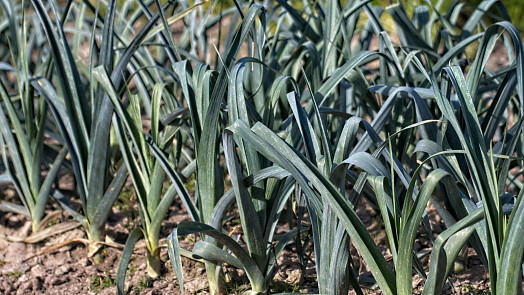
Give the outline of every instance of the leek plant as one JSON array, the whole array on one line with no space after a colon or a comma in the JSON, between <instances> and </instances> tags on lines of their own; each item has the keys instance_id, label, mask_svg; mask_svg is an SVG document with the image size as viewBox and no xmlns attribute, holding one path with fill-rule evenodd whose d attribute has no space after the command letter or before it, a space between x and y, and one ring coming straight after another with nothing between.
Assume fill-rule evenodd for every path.
<instances>
[{"instance_id":1,"label":"leek plant","mask_svg":"<svg viewBox=\"0 0 524 295\"><path fill-rule=\"evenodd\" d=\"M2 158L9 181L13 184L22 202L23 206L2 202L0 208L4 210L17 212L28 216L31 220L33 233L37 232L41 227L47 224L40 224L45 216L46 206L56 177L67 153L67 149L43 144L45 135L49 131L47 121L47 105L44 99L34 99L35 91L30 82L35 73L30 73L30 68L35 68L34 62L28 58L29 49L34 48L38 50L41 45L36 40L28 42L28 34L34 36L35 31L29 31L28 18L22 12L20 24L14 12L21 8L9 1L2 1L1 6L6 16L7 24L6 36L9 41L10 57L11 66L6 65L3 70L15 75L17 81L12 85L16 91L10 93L8 88L9 82L0 80L0 95L2 104L0 108L0 120L2 143L1 148ZM49 73L49 64L46 65L43 61L37 61L45 65L34 69L45 75ZM49 170L43 182L41 175L41 164L49 165ZM23 1L21 7L25 7Z\"/></svg>"},{"instance_id":2,"label":"leek plant","mask_svg":"<svg viewBox=\"0 0 524 295\"><path fill-rule=\"evenodd\" d=\"M242 177L241 169L235 149L232 133L226 132L224 136L224 146L227 165L230 172L233 188L226 192L215 207L209 225L196 222L181 222L168 238L169 253L172 265L177 275L183 293L184 288L181 262L177 236L198 233L206 234L206 239L196 243L192 252L192 257L198 257L214 263L218 268L216 280L218 284L216 292L224 292L220 279L221 268L222 262L244 270L247 275L251 285L251 294L256 294L267 291L277 267L276 260L284 248L299 232L298 228L291 230L277 240L274 247L269 247L275 238L275 231L279 217L285 205L291 194L294 184L285 170L273 166L262 169L247 178ZM247 252L240 243L217 229L221 228L227 212L235 200L239 207L239 212L242 226L245 230L243 238L247 245ZM261 224L259 220L260 216L255 209L255 201L249 191L254 192L257 186L262 186L268 188L264 191L258 190L258 193L264 193L267 198L266 205L272 205L266 224ZM226 246L226 250L221 248Z\"/></svg>"},{"instance_id":3,"label":"leek plant","mask_svg":"<svg viewBox=\"0 0 524 295\"><path fill-rule=\"evenodd\" d=\"M505 21L491 26L485 32L471 70L466 79L458 66L443 68L441 82L437 83L432 72L425 69L416 57L413 63L431 85L431 89L406 88L414 96L420 96L429 91L433 91L444 121L449 123L452 129L443 124L434 139L425 138L417 143L415 150L429 155L415 171L408 191L409 195L424 164L431 163L435 170L426 175L419 194L412 203L406 195L401 211L395 208L400 199L394 185L383 176L370 178L377 196L396 270L398 292L405 294L411 293L411 253L418 223L429 199L445 221L448 228L436 238L431 258L430 268L423 294L437 294L441 293L452 266L461 249L470 242L489 269L494 284L492 288L494 294L514 294L518 292L521 278L520 271L523 254L521 242L510 233L521 226L521 192L518 197L505 191L513 186L509 172L514 153L521 154L516 145L522 128L521 78L518 73L522 67L522 42L514 27ZM480 77L495 40L503 29L507 32L507 44L514 45L508 54L513 62L511 72L503 71L491 73L495 79L484 80ZM514 113L514 122L509 122L503 111L508 108ZM512 253L511 262L502 258L501 253ZM484 109L488 100L493 100L485 114L479 110ZM492 84L492 87L480 88L482 84ZM452 102L457 102L458 112L453 108ZM491 94L481 102L480 97ZM504 283L499 281L502 276Z\"/></svg>"},{"instance_id":4,"label":"leek plant","mask_svg":"<svg viewBox=\"0 0 524 295\"><path fill-rule=\"evenodd\" d=\"M44 96L48 103L69 151L76 180L76 187L82 203L83 215L63 204L81 223L86 231L89 242L88 253L93 256L100 248L96 243L103 240L103 231L107 217L111 211L112 205L127 178L125 166L121 166L115 176L108 174L108 146L110 123L110 116L112 112L111 103L103 97L92 97L93 101L88 104L85 89L61 24L54 22L50 17L43 3L38 0L32 2L41 22L52 50L54 66L58 80L59 93L50 80L43 78L38 79L33 82L34 87ZM103 35L107 39L103 44L101 61L112 67L113 37L112 26L114 14L114 2L109 7L106 20L107 25ZM51 2L51 12L57 17L55 7ZM122 58L119 67L123 68L126 58ZM100 260L98 255L94 260ZM65 97L60 97L59 92Z\"/></svg>"},{"instance_id":5,"label":"leek plant","mask_svg":"<svg viewBox=\"0 0 524 295\"><path fill-rule=\"evenodd\" d=\"M515 153L522 158L522 152L519 145L522 129L524 84L523 75L524 66L522 41L515 27L507 22L499 22L489 27L484 35L472 67L465 78L459 67L446 68L442 73L442 82L439 88L433 77L427 75L426 78L430 81L443 117L448 121L451 128L446 134L447 143L458 145L464 152L464 157L458 159L457 173L464 179L465 194L469 200L468 212L454 228L449 228L438 241L432 254L432 258L440 263L430 269L430 275L446 273L449 269L449 260L444 261L443 257L456 255L457 249L463 245L468 234L474 230L480 238L490 275L491 289L494 294L516 294L521 287L522 278L520 274L524 250L522 240L515 235L523 226L522 191L516 196L506 190L514 185L511 181L510 167L515 166L517 158L512 157ZM481 77L496 40L500 37L502 32L506 32L505 39L510 63L510 70L504 73L500 71L493 73L494 80L483 80ZM441 276L433 277L425 294L436 292L442 288ZM454 111L449 101L451 89L455 89L455 97L459 105L458 112ZM486 91L480 86L492 84L496 84L494 95L483 98ZM474 223L474 212L481 210L484 221L479 225ZM486 107L486 100L492 101L485 117L479 116L482 109ZM504 109L509 109L514 118L510 119L503 113Z\"/></svg>"},{"instance_id":6,"label":"leek plant","mask_svg":"<svg viewBox=\"0 0 524 295\"><path fill-rule=\"evenodd\" d=\"M45 98L51 110L69 151L76 180L78 193L81 200L83 214L78 213L62 201L62 205L66 208L81 222L87 233L89 244L88 251L92 256L100 247L98 242L102 240L106 220L119 193L127 177L127 170L125 164L115 168L116 173L110 170L109 139L113 109L113 104L103 89L92 83L87 86L92 90L86 93L86 86L81 76L83 67L75 62L62 25L56 21L58 15L53 3L49 3L55 22L50 17L48 11L42 1L34 0L33 5L46 34L51 50L55 72L58 84L56 89L52 81L44 78L36 79L32 84ZM130 64L130 60L142 41L153 27L160 14L154 15L144 27L122 53L117 52L114 45L115 27L116 1L109 1L106 13L103 30L101 37L103 41L99 50L98 63L111 73L111 80L116 89L121 89L124 84L122 73ZM93 63L91 63L86 75L91 76ZM91 34L93 42L98 31L94 30ZM94 54L95 43L91 43L91 55ZM99 261L100 257L96 256L94 261ZM71 10L71 4L65 7ZM71 11L65 10L66 15ZM117 53L119 58L115 61Z\"/></svg>"},{"instance_id":7,"label":"leek plant","mask_svg":"<svg viewBox=\"0 0 524 295\"><path fill-rule=\"evenodd\" d=\"M191 123L191 137L193 142L196 168L195 172L195 182L197 186L195 198L199 213L198 221L208 225L212 219L221 217L213 217L215 208L223 193L223 174L219 165L219 140L221 132L220 119L222 108L222 102L228 91L230 73L243 42L248 39L248 34L252 41L262 39L265 26L265 19L264 8L258 5L252 5L244 16L241 11L243 18L242 23L232 39L226 43L225 57L218 56L222 63L219 71L210 70L208 66L199 64L193 69L184 61L174 65L175 74L180 84L180 90L189 108ZM218 269L216 261L210 261L205 263L211 292L215 293L220 287L216 273ZM255 208L263 226L266 213L265 202L263 198L263 193L259 188L253 193L256 200ZM262 265L266 254L258 244L258 266ZM251 159L249 166L252 171L258 171L261 167L256 159ZM262 47L253 43L255 47L254 54L260 56ZM259 281L256 288L264 288L265 284ZM257 16L260 21L260 28L255 27ZM172 180L175 178L174 171L168 172ZM162 157L162 154L157 152L156 157ZM168 165L164 169L171 170ZM230 91L228 95L234 95Z\"/></svg>"},{"instance_id":8,"label":"leek plant","mask_svg":"<svg viewBox=\"0 0 524 295\"><path fill-rule=\"evenodd\" d=\"M130 234L118 267L118 292L122 292L125 273L135 243L141 236L145 238L147 247L146 256L148 276L156 279L160 274L161 269L159 235L162 221L176 194L179 194L193 219L198 220L198 214L193 202L178 175L174 175L173 182L164 194L163 190L165 175L166 159L157 160L149 150L148 144L152 144L163 150L170 149L175 158L179 159L181 154L182 138L179 131L185 121L188 111L170 94L167 99L162 100L163 93L168 92L164 84L154 84L152 96L148 95L145 91L141 95L130 95L129 109L124 108L114 84L103 66L99 66L92 71L95 78L107 93L115 109L115 114L113 118L113 125L121 152L134 185L139 203L139 212L143 227L134 229ZM172 46L171 32L167 26L181 19L200 5L195 5L182 11L166 20L164 13L171 5L162 6L159 1L155 1L163 24L153 28L141 42L152 38L156 38L170 46L166 50L168 56L174 63L179 57L176 48ZM150 114L151 129L148 138L143 134L141 114L142 109L140 101L146 104L145 108ZM151 15L149 8L143 5L142 10L143 14ZM179 143L179 148L173 148L172 143L175 136ZM134 73L138 74L146 67L141 67ZM161 120L162 112L166 116ZM146 78L141 82L146 84Z\"/></svg>"},{"instance_id":9,"label":"leek plant","mask_svg":"<svg viewBox=\"0 0 524 295\"><path fill-rule=\"evenodd\" d=\"M135 187L139 204L139 211L142 223L142 228L138 228L131 232L124 252L131 252L134 245L131 241L136 240L137 236L144 235L147 245L147 260L148 274L153 278L160 276L160 261L159 234L162 221L177 192L184 199L186 204L192 204L189 195L178 176L164 194L163 189L165 174L161 161L156 159L149 151L147 140L141 129L142 125L140 113L141 109L138 96L131 96L130 100L129 113L121 104L106 72L100 67L95 69L95 76L103 86L109 94L116 110L113 121L121 150ZM151 109L152 113L150 139L153 144L165 149L172 141L178 128L173 126L166 125L164 130L160 131L160 107L164 85L158 84L154 87ZM174 121L177 115L183 116L188 113L186 108L181 108L170 111L168 121ZM194 207L189 207L192 216L198 218L197 212ZM127 262L121 260L122 268L127 266ZM169 106L166 106L166 111L169 111ZM134 155L138 154L138 161ZM164 119L162 124L167 124Z\"/></svg>"}]
</instances>

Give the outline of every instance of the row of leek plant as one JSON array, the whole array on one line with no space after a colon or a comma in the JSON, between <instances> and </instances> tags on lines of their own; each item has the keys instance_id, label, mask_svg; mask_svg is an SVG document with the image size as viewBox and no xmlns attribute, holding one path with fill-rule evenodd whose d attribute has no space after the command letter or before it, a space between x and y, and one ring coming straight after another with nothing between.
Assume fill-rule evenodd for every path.
<instances>
[{"instance_id":1,"label":"row of leek plant","mask_svg":"<svg viewBox=\"0 0 524 295\"><path fill-rule=\"evenodd\" d=\"M404 185L406 193L401 203L396 197L394 192L392 199L387 198L384 192L384 177L394 180L393 173L388 173L380 163L368 157L371 155L363 153L345 160L346 164L352 164L359 163L365 171L371 174L381 174L382 178L376 175L370 177L370 182L372 183L377 195L377 200L386 223L387 231L393 256L396 274L394 276L392 271L386 266L385 262L372 254L368 254L365 259L372 271L383 291L389 294L411 292L411 274L412 260L414 256L413 247L416 231L418 227L420 218L423 218L424 210L431 195L437 187L442 184L452 193L448 201L456 205L456 210L464 209L468 202L461 204L458 198L460 193L450 174L442 170L437 170L432 172L427 176L425 181L418 192L415 186L421 166L414 170L414 175L410 180L407 176L406 172L391 153L388 154L384 149L384 143L382 143L382 148L377 149L375 157L383 153L386 161L388 161L388 155L392 167L392 171L396 172ZM303 145L305 153L309 156L309 161L304 159L297 151L292 148L288 149L286 143L263 125L257 122L249 132L249 127L245 123L237 122L230 126L224 135L224 150L226 154L226 158L235 158L235 146L231 143L232 137L228 134L231 132L238 136L237 143L241 151L248 149L250 144L272 162L283 168L299 182L305 178L311 183L315 184L314 177L322 173L328 162L322 162L321 167L315 167L314 162L319 157L314 154L320 152L320 145L318 141L322 141L326 142L326 131L322 129L322 123L318 123L322 121L318 112L312 112L320 130L321 140L312 139L311 135L306 135L313 133L312 126L309 122L298 123L300 127L304 141ZM220 257L215 257L208 255L201 255L198 253L205 252L199 247L194 249L195 256L206 257L210 260L226 262L236 266L240 263L243 269L248 273L252 286L254 292L262 292L267 286L257 281L258 274L254 259L256 254L251 249L248 253L242 252L240 248L221 234L217 229L221 228L221 223L213 224L214 228L202 224L186 223L181 223L170 238L170 252L175 270L179 276L181 273L181 269L177 246L178 242L176 238L177 235L201 232L212 236L213 238L218 239L238 257L243 257L238 261L234 261L232 257L227 256L227 252ZM428 93L432 89L419 89L411 87L396 88L392 90L388 88L387 93L382 91L386 85L383 87L372 87L371 89L389 96L388 100L383 107L387 105L392 106L397 95L401 97L406 94L414 100L416 105L419 125L422 118L429 118L433 115L428 109L425 102L422 98L427 99ZM322 218L318 218L324 222L328 223L330 214L334 214L330 210L335 210L334 221L342 218L342 226L346 226L346 230L357 236L363 231L361 226L361 232L353 230L351 232L352 226L358 226L358 221L347 222L347 218L352 216L350 209L351 207L350 203L336 204L345 209L345 216L339 211L337 211L330 206L336 207L335 203L330 203L331 206L325 204L325 213L321 209L318 193L310 190L310 195L306 194L310 198L309 202L314 203L316 195L317 207L308 204L309 210L313 221L316 214L321 213ZM247 193L245 179L240 173L236 160L227 160L228 166L230 170L230 175L233 175L239 179L232 179L233 189L237 197L237 201L241 215L246 214L253 213L254 203L257 201L251 199L253 203L245 202L251 198L241 197ZM440 265L441 262L433 262L429 281L424 292L437 293L442 288L445 281L446 275L442 276L433 275L437 272L446 274L449 270L458 252L463 244L450 246L446 251L451 251L444 266ZM330 261L328 255L326 259L321 259L317 264L319 274L319 280L320 288L328 292L334 292L330 287L337 286L341 286L340 290L344 289L343 284L333 284L338 279L346 276L329 275L337 272L335 270L330 273L324 271L330 267L337 267L346 271L347 264L338 265L334 263L325 268L318 265L326 261ZM509 284L504 284L504 289L515 291L518 287L518 283L520 263L522 254L518 241L514 240L508 243L508 248L504 251L514 251L518 253L516 261L512 265L512 270L504 275L513 274L513 281ZM337 228L332 226L322 227L323 231L318 228L321 223L317 223L314 227L313 232L317 257L322 257L323 253L319 250L323 245L330 250L334 248L329 246L329 242L334 241L326 236L323 244L320 235L333 230ZM473 224L478 228L477 222L482 218L478 210L470 211L467 219L461 219L457 226L451 228L449 232L445 232L441 238L437 239L437 243L442 243L442 239L447 239L446 235L452 233L458 229L462 230L464 226ZM434 137L437 133L433 121L429 120L426 126L419 128L428 129L420 132L424 138L416 148L417 151L424 151L430 143L438 140ZM289 104L294 105L295 119L299 122L308 116L301 112L301 107L297 105L294 95L290 93ZM365 241L369 242L369 238L363 233L364 237L361 241L365 242L356 247L364 257L363 252L370 251L375 254L372 243L366 244ZM514 229L518 229L519 225L518 207L513 207L513 214L511 218L510 223ZM235 104L231 105L231 101L228 101L228 107L232 108L229 113L230 123L232 119L241 119L247 121L250 119L235 116L236 109ZM420 63L415 55L410 55L404 67L410 66L417 67ZM462 54L460 47L445 56L446 60L448 61ZM335 240L339 249L344 249L343 229ZM327 189L321 185L322 182L325 186L328 180L324 178L317 181L318 186L314 188L318 190ZM483 48L477 55L476 63L482 63L482 60L486 55ZM451 208L446 209L440 208L439 213L445 216L449 216L448 211L455 213ZM248 239L257 237L256 233L257 232L245 233L246 237L246 243L249 245ZM489 29L483 40L488 40L494 36L493 29ZM461 46L466 46L483 35L481 34L464 42ZM258 226L248 225L247 219L243 224L243 229L256 229ZM469 227L467 232L465 231L459 232L463 235L470 236L473 232L473 228ZM434 68L434 72L438 72L442 67L442 62L439 62ZM514 29L503 23L504 27L509 28L511 36L515 36ZM304 191L308 191L309 183L305 182L301 188ZM451 155L454 153L462 153L464 151L452 152L443 152L442 155ZM424 276L425 276L420 265L415 265L416 269ZM432 254L438 256L441 250L437 247ZM389 111L386 107L381 110L382 115L386 115ZM324 145L321 150L328 153L329 145ZM423 84L432 81L431 85L437 85L433 80L417 82ZM506 90L505 98L511 96L511 91ZM420 67L423 77L427 77L423 67ZM503 93L507 83L504 84L499 90ZM372 128L367 128L370 135L374 132ZM520 51L518 43L515 43L516 51ZM503 177L507 176L507 170L501 174ZM311 176L305 176L308 171L312 171ZM357 59L351 60L346 64L351 64L351 61L359 60L357 55ZM519 130L519 125L515 125L515 131ZM504 196L503 200L507 203L508 197ZM323 161L329 161L324 154ZM449 225L451 227L453 222L451 217ZM339 261L336 256L331 261ZM260 63L259 61L251 60L252 63ZM236 77L236 71L234 71L233 81ZM257 173L253 173L252 177L256 178ZM432 280L439 280L435 285ZM377 142L381 140L375 135ZM445 119L449 120L448 116L444 115ZM456 236L455 239L457 239L464 236ZM470 81L477 81L480 79L473 79ZM500 105L497 112L501 112ZM250 233L254 237L247 237ZM330 84L328 79L325 84ZM279 155L285 160L279 159ZM246 165L250 162L246 159ZM234 90L239 88L230 87ZM441 103L442 99L436 102ZM411 62L411 60L416 60L416 62ZM510 155L513 150L509 150ZM364 158L368 162L363 162ZM247 167L245 171L250 171ZM501 183L505 184L505 179ZM381 116L378 116L380 122ZM273 147L279 147L277 150ZM370 165L371 162L376 165ZM407 216L402 219L401 216ZM387 55L382 58L386 59ZM312 96L314 101L315 95ZM249 255L252 256L250 261ZM507 165L509 169L509 161ZM332 194L336 194L333 190ZM513 84L509 89L515 85ZM436 244L440 246L443 244Z\"/></svg>"},{"instance_id":2,"label":"row of leek plant","mask_svg":"<svg viewBox=\"0 0 524 295\"><path fill-rule=\"evenodd\" d=\"M411 50L406 54L397 53L378 19L382 11L365 1L304 3L303 14L282 0L275 10L252 4L244 15L241 5L224 12L234 14L231 28L213 71L205 64L190 65L184 58L195 59L210 52L205 29L223 17L208 17L218 1L205 11L201 7L139 0L140 8L131 13L128 1L117 14L117 1L109 1L104 18L98 14L98 6L68 2L59 19L55 4L34 0L33 4L49 43L52 57L39 78L29 78L28 65L20 65L18 89L26 126L21 125L7 91L1 93L8 115L2 114L2 133L10 154L3 150L4 162L15 167L10 173L37 229L54 176L66 154L63 148L41 189L32 158L40 163L47 106L51 110L70 155L84 214L77 213L64 198L58 201L83 224L89 236L91 254L98 249L107 217L129 172L136 191L142 227L131 232L118 268L119 292L123 292L123 280L133 246L142 235L146 238L148 271L153 278L159 274L159 226L176 192L180 195L194 222L181 223L169 239L171 261L184 290L177 235L201 233L202 239L188 256L205 258L211 293L224 292L222 262L246 270L253 292L268 292L278 255L287 243L299 239L304 227L302 223L281 238L273 251L270 247L279 217L292 197L305 202L309 218L299 213L299 220L310 219L320 293L347 294L348 281L360 295L358 276L349 249L354 244L385 294L411 293L411 268L426 276L412 248L421 218L427 232L432 235L424 209L430 198L450 229L437 238L425 292L438 293L466 237L489 267L493 290L501 293L514 291L518 283L522 248L515 235L522 225L522 205L509 194L501 194L508 184L508 170L517 166L512 157L518 150L521 124L522 90L522 43L514 28L503 22L473 36L473 31L494 1L483 1L457 36L456 21L463 7L455 3L446 14L439 13L444 1L438 1L430 15L428 6L417 6L410 20L401 4L386 9L395 22L403 48ZM354 210L362 195L382 213L395 270L391 269ZM86 43L79 36L68 42L63 24L70 14L77 16L77 30L90 32L82 21L87 10L96 15L89 45L91 54L88 68L72 59ZM483 70L501 26L505 30L512 66L494 73ZM222 232L223 217L236 201L248 251ZM445 68L443 77L438 76L447 63L459 63L466 47L482 37L483 41L466 79L457 67ZM414 166L407 151L423 152L432 155L423 162L439 169L428 172L421 184L416 180L424 166ZM190 198L177 171L182 156L190 163L181 173L187 176L194 172L197 189L195 198ZM518 121L492 149L487 147L503 124L510 124L503 111L510 105ZM169 25L190 13L193 17L177 44L173 41ZM163 45L155 56L141 46L153 37ZM145 108L151 122L150 136L142 134L141 108ZM358 46L350 46L363 10L368 20L358 35ZM126 43L140 17L149 19L130 44ZM32 113L31 92L35 90L43 96L37 113ZM373 33L379 38L379 53L362 51L368 49ZM222 168L226 168L233 188L224 193ZM38 129L32 156L24 142ZM126 93L126 83L135 80L139 95ZM235 62L242 45L248 42L248 57ZM165 195L161 196L165 173L172 181ZM461 107L463 119L446 100L450 98ZM110 142L118 142L120 153L110 153ZM385 131L395 135L383 142L378 134ZM51 65L58 84L56 89L48 72ZM192 146L195 159L188 157L184 146ZM5 12L14 12L13 5L2 1ZM366 66L374 59L379 59L379 69ZM345 182L354 184L353 192L346 194ZM12 43L24 47L26 35ZM120 101L122 94L127 94L129 107ZM372 117L372 124L352 115ZM118 15L129 15L129 20L115 21ZM388 98L382 103L372 94L378 94ZM439 190L443 207L433 196ZM96 33L100 23L104 24L100 38ZM233 31L239 18L242 24L234 35ZM508 261L506 253L513 253L517 259ZM95 46L97 37L102 39L100 50ZM225 167L220 167L220 156L225 156ZM16 21L10 21L10 28L16 32ZM484 212L474 207L481 200ZM269 29L269 22L276 23L276 30ZM518 180L511 179L510 186L518 186ZM157 66L169 62L172 69ZM507 18L503 7L499 6L502 17ZM15 140L8 123L15 127ZM30 181L23 178L31 170ZM193 15L200 12L200 23ZM483 71L490 77L481 80ZM358 136L359 125L365 132ZM415 145L410 139L421 138ZM444 53L438 50L443 41ZM511 272L500 272L508 266ZM159 12L152 14L151 5Z\"/></svg>"},{"instance_id":3,"label":"row of leek plant","mask_svg":"<svg viewBox=\"0 0 524 295\"><path fill-rule=\"evenodd\" d=\"M18 100L2 85L1 92L4 108L1 113L2 127L2 139L7 148L2 144L3 163L8 169L8 177L3 177L14 184L26 209L7 203L2 203L2 209L26 213L31 217L34 232L39 228L50 192L55 191L53 196L87 231L89 256L95 255L100 248L107 218L127 178L127 166L119 164L121 157L112 147L117 139L111 135L113 104L101 85L87 81L92 81L95 66L101 66L111 73L111 80L116 89L121 90L126 83L122 74L125 69L131 75L136 75L134 80L149 108L151 99L147 92L151 79L164 82L165 78L156 70L141 70L155 64L153 54L141 47L144 41L156 36L160 31L161 38L165 36L157 22L162 17L161 13L152 14L148 3L142 9L134 12L125 4L117 11L117 1L109 1L104 18L99 14L100 2L96 7L87 1L80 3L69 2L63 7L51 2L36 1L18 3L2 0L3 11L8 17L6 34L10 42L11 60L14 66L3 69L15 73L17 78ZM59 191L51 187L67 152L70 159L67 166L71 167L76 180L76 189L81 201L82 213ZM64 148L58 152L44 153L44 139L46 135L63 143ZM41 163L44 158L48 164L51 157L56 157L44 182L40 183ZM71 41L67 39L65 23L73 19L77 34ZM74 58L85 46L89 48L88 66ZM145 14L150 20L138 33L131 29ZM172 23L184 17L194 9L190 7L165 21ZM34 63L26 47L41 53L37 57L43 61ZM17 11L26 11L35 11L27 17L22 14L20 27ZM130 19L123 22L115 21L117 15L124 16L128 14ZM47 109L54 116L55 124L50 124ZM22 120L16 110L20 104L23 114ZM117 49L117 43L126 46L124 50ZM32 100L35 94L41 95L40 100ZM99 49L96 42L99 37L102 41ZM124 41L134 35L131 43ZM169 55L175 62L180 58ZM28 31L31 41L27 47ZM47 38L47 42L40 40L43 35ZM96 255L95 261L99 261L100 256ZM29 68L35 68L31 74Z\"/></svg>"}]
</instances>

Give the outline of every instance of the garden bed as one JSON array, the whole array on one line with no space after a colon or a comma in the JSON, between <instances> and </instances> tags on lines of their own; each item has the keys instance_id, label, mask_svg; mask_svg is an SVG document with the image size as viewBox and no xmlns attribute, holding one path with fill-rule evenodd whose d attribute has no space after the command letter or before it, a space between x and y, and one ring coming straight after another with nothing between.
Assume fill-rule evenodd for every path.
<instances>
[{"instance_id":1,"label":"garden bed","mask_svg":"<svg viewBox=\"0 0 524 295\"><path fill-rule=\"evenodd\" d=\"M77 228L34 244L9 241L8 237L26 237L30 232L30 221L22 215L9 213L0 215L0 255L0 294L116 294L116 269L121 253L121 248L106 245L102 250L103 263L95 264L87 257L85 244L73 242L52 251L26 260L26 258L45 251L55 245L78 239L85 239L85 235L81 228ZM180 294L180 289L167 255L167 248L162 248L163 275L155 280L146 277L146 271L144 243L138 243L126 275L126 289L132 294ZM272 291L311 293L318 292L314 267L311 263L307 266L301 283L302 271L296 257L294 246L290 243L278 262L278 271L273 282ZM445 289L445 294L489 294L489 282L486 269L482 266L473 249L468 249L466 264L464 270L452 274L450 279L453 283L454 293L449 283ZM117 203L117 208L108 220L107 235L122 246L131 228L139 222L135 208L126 207L125 199L121 198ZM186 294L207 294L207 279L203 264L183 257ZM389 261L392 255L386 249L386 242L379 215L363 201L356 211ZM162 237L165 238L179 221L190 220L180 201L175 201L162 225ZM232 267L228 267L228 290L233 294L241 294L250 287L245 275ZM415 245L415 251L429 249L430 241L421 227ZM437 233L443 229L443 223L432 207L428 207L432 227ZM423 281L418 275L413 275L414 295L422 291ZM365 294L382 294L373 284L363 282ZM194 243L193 236L180 241L183 248L190 249ZM353 260L360 266L360 259L356 251L352 251ZM360 270L362 275L369 276L369 271L363 264ZM4 193L8 195L12 193L8 188ZM287 228L283 227L278 231L285 232ZM356 294L352 291L348 294Z\"/></svg>"}]
</instances>

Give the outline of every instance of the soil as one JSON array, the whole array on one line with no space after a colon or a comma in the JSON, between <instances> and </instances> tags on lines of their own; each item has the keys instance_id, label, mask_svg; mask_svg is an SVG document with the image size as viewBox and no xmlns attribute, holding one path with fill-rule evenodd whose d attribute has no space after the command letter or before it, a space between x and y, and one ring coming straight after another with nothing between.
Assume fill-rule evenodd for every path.
<instances>
[{"instance_id":1,"label":"soil","mask_svg":"<svg viewBox=\"0 0 524 295\"><path fill-rule=\"evenodd\" d=\"M86 246L78 241L86 238L84 231L79 227L35 243L12 242L17 237L27 237L30 233L30 224L26 216L9 213L0 213L0 294L116 294L115 280L117 267L121 253L119 245L123 245L130 230L139 225L136 209L131 206L133 200L124 200L120 198L117 203L107 225L106 233L113 246L106 246L101 250L103 261L96 265L87 255ZM179 285L170 265L165 246L161 252L161 258L164 263L162 276L154 280L147 277L145 261L145 245L142 240L136 247L126 277L126 290L131 294L180 294ZM302 268L295 254L295 244L289 244L278 261L278 268L272 287L272 291L298 291L302 293L311 293L318 292L313 261L307 263L302 278ZM482 265L472 249L468 249L468 258L465 264L465 269L450 276L453 288L448 283L444 294L487 294L489 290L489 282L486 269ZM185 294L207 294L207 281L204 264L183 257ZM391 254L386 246L386 239L379 214L363 201L357 207L358 214L382 250L387 260L392 261ZM176 200L170 209L162 225L161 237L165 238L178 223L189 218L180 201ZM248 288L247 278L241 271L225 266L225 270L228 288L232 294L240 294ZM421 227L415 245L415 252L431 250L429 238ZM438 233L445 228L442 221L430 204L428 212L433 230ZM370 276L370 272L362 262L354 249L351 254L363 279ZM361 281L365 294L381 294L376 285ZM413 275L414 294L419 294L423 287L423 280L417 275ZM192 236L180 241L184 249L190 249L195 242ZM10 201L15 201L13 190L7 187L2 194ZM65 246L40 254L54 245L63 245L65 240ZM287 230L287 225L282 225L277 231L277 236ZM60 221L60 214L55 214L58 218L51 221L51 225ZM421 261L427 266L428 255ZM52 205L48 205L50 212L54 209ZM312 253L312 245L306 250ZM353 290L348 294L355 294Z\"/></svg>"}]
</instances>

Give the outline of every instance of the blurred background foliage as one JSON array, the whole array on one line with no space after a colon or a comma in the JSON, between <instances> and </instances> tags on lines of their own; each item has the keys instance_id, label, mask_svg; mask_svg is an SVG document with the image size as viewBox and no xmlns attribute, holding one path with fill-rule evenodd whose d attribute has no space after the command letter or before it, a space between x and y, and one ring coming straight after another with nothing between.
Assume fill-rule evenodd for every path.
<instances>
[{"instance_id":1,"label":"blurred background foliage","mask_svg":"<svg viewBox=\"0 0 524 295\"><path fill-rule=\"evenodd\" d=\"M500 0L506 6L513 23L519 30L522 36L524 33L524 17L523 0ZM410 8L416 5L428 5L429 2L433 6L439 1L444 1L442 12L454 2L462 2L466 3L466 6L470 7L472 12L482 0L469 0L465 1L459 0L402 0L402 2L408 11L407 12L409 16L411 13ZM380 20L384 22L386 30L392 31L394 26L389 15L383 14ZM233 0L223 0L220 5L215 6L216 14L221 9L232 7L234 4ZM382 7L386 7L392 4L398 3L398 1L386 0L373 0L372 4ZM205 9L212 1L190 0L186 2L190 6L196 3L207 2L202 5ZM303 0L291 0L287 2L290 2L294 8L299 8L303 6ZM497 20L498 13L495 8L492 8L492 19L486 19L485 22L496 22ZM119 5L129 2L131 0L119 0ZM102 14L105 14L105 7L103 4L100 8ZM95 6L98 0L88 0ZM155 5L152 5L151 10L156 11ZM164 4L170 0L160 0ZM340 3L343 4L348 0L341 0ZM277 1L270 1L275 5L277 5ZM268 2L268 0L264 1L254 1L257 2ZM314 0L308 0L306 1L314 2ZM245 1L239 0L237 2L243 2ZM134 4L137 9L138 5Z\"/></svg>"},{"instance_id":2,"label":"blurred background foliage","mask_svg":"<svg viewBox=\"0 0 524 295\"><path fill-rule=\"evenodd\" d=\"M524 8L523 10L524 1L520 0L502 0L501 2L507 7L509 14L510 15L514 25L518 28L521 34L522 35L524 31ZM473 5L477 5L482 1L478 0L472 0L469 2Z\"/></svg>"}]
</instances>

